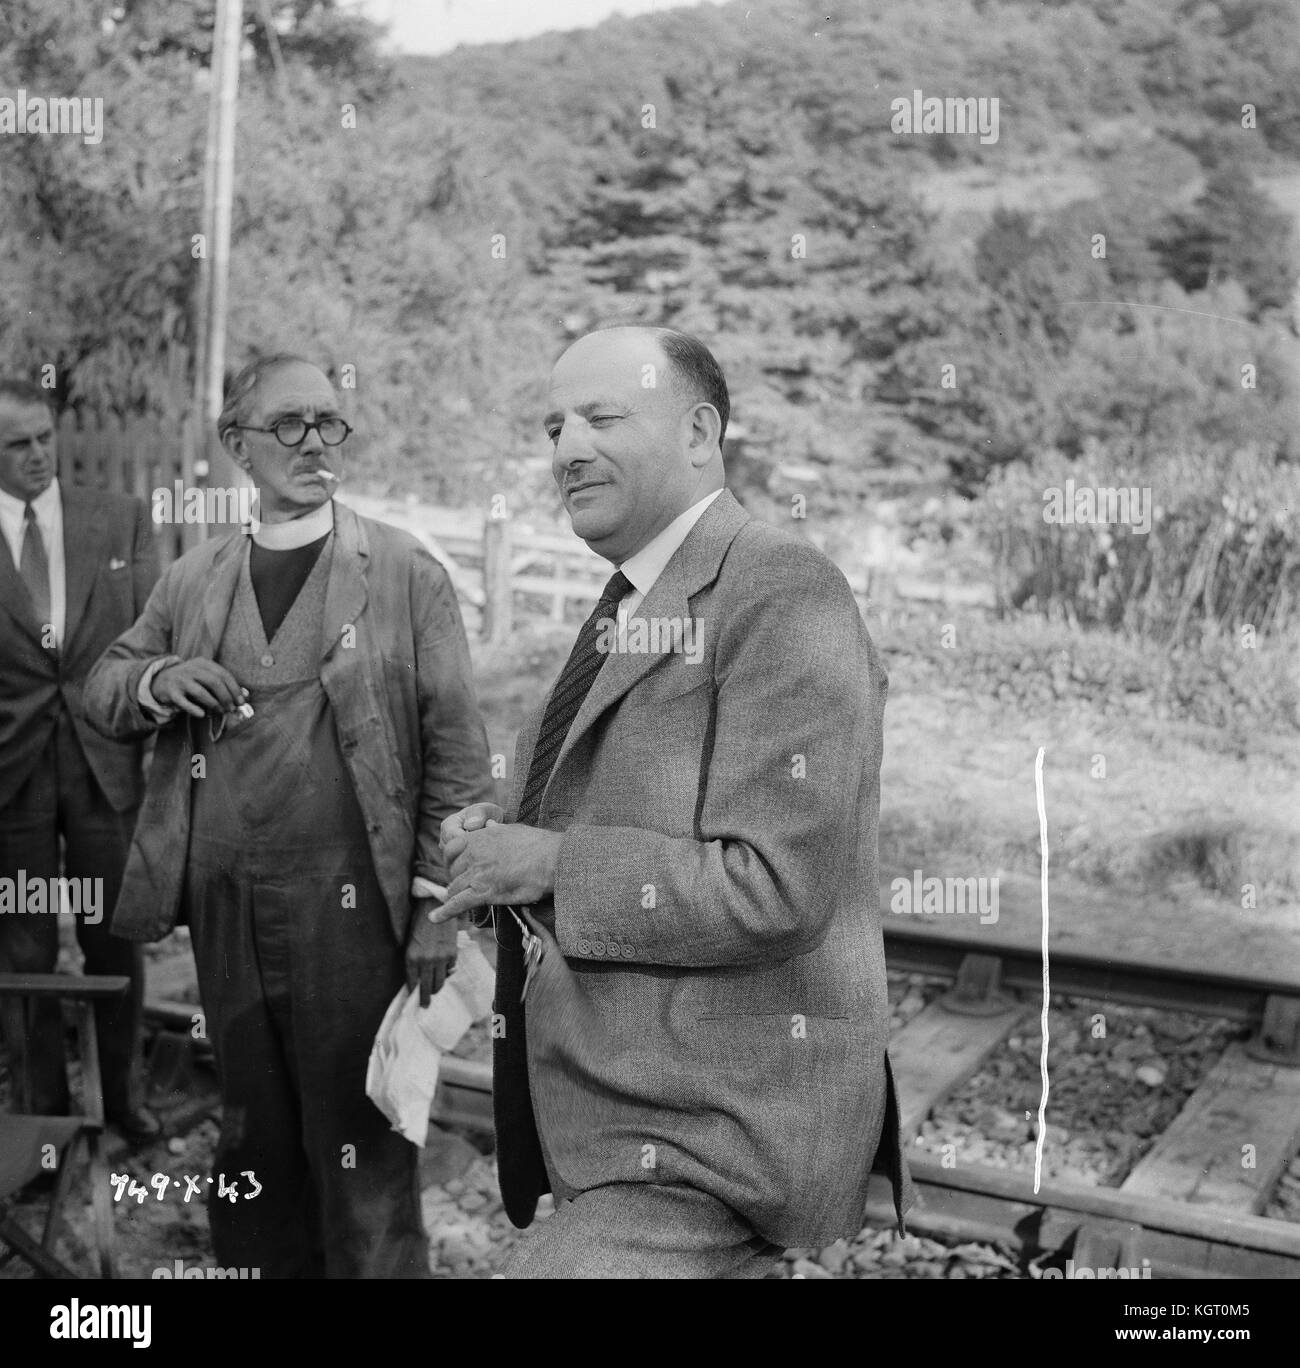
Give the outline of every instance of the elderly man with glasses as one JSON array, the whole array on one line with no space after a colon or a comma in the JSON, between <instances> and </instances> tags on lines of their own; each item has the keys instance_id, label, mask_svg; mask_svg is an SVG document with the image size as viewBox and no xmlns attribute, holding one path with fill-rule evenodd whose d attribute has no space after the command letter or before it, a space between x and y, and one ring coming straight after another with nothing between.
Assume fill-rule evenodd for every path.
<instances>
[{"instance_id":1,"label":"elderly man with glasses","mask_svg":"<svg viewBox=\"0 0 1300 1368\"><path fill-rule=\"evenodd\" d=\"M157 747L112 929L134 940L158 940L183 919L190 927L205 1018L219 1073L224 1111L208 1211L218 1264L261 1268L261 1276L427 1276L427 1254L418 1205L416 1153L364 1095L366 1064L374 1035L403 978L427 1000L454 963L454 926L434 926L427 917L447 876L437 840L443 818L492 792L487 738L475 701L465 634L449 576L413 538L334 503L340 451L350 431L327 376L301 357L274 356L249 365L233 381L218 425L223 446L258 489L258 520L246 533L208 541L177 561L161 579L138 622L109 648L87 681L87 716L104 734L125 739L157 731Z\"/></svg>"}]
</instances>

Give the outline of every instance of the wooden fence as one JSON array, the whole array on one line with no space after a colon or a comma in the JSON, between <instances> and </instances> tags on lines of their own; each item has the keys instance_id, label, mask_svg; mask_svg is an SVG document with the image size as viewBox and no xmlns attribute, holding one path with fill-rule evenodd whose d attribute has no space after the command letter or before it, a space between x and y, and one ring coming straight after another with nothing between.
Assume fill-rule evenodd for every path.
<instances>
[{"instance_id":1,"label":"wooden fence","mask_svg":"<svg viewBox=\"0 0 1300 1368\"><path fill-rule=\"evenodd\" d=\"M573 534L538 530L521 522L492 518L480 510L443 508L414 500L370 496L343 485L338 499L364 515L409 531L446 567L456 590L468 631L494 643L508 639L517 621L581 622L597 599L612 568ZM130 493L150 501L156 489L171 489L178 479L187 490L201 484L237 485L237 472L213 435L207 441L199 470L187 469L184 425L170 430L153 421L82 431L67 414L58 425L61 475L69 483ZM864 612L889 613L893 605L942 604L989 610L993 603L989 586L913 579L898 573L875 575L864 565L841 565ZM203 525L163 523L156 528L163 567L203 539Z\"/></svg>"},{"instance_id":2,"label":"wooden fence","mask_svg":"<svg viewBox=\"0 0 1300 1368\"><path fill-rule=\"evenodd\" d=\"M448 570L459 599L467 630L493 642L508 639L517 621L545 619L560 623L571 617L580 622L594 604L613 569L575 536L540 532L508 519L496 519L472 509L453 510L414 502L368 496L343 488L338 499L365 516L410 531Z\"/></svg>"},{"instance_id":3,"label":"wooden fence","mask_svg":"<svg viewBox=\"0 0 1300 1368\"><path fill-rule=\"evenodd\" d=\"M91 429L79 428L72 413L64 413L57 426L60 478L69 484L130 494L151 503L155 489L172 489L179 479L186 488L198 482L193 471L188 468L186 432L183 423L169 429L154 420L139 420ZM166 522L155 525L161 564L165 566L203 539L203 527L193 524ZM213 436L207 456L209 468L221 472L234 470Z\"/></svg>"},{"instance_id":4,"label":"wooden fence","mask_svg":"<svg viewBox=\"0 0 1300 1368\"><path fill-rule=\"evenodd\" d=\"M494 642L508 638L517 619L546 618L559 623L575 613L579 622L599 596L611 568L575 537L537 532L474 510L450 509L409 501L373 497L344 488L339 499L360 513L411 532L447 568L457 592L468 630ZM131 494L152 504L155 490L172 490L179 479L185 490L203 484L237 484L237 473L214 437L208 442L198 471L188 468L186 434L183 424L170 431L154 420L90 429L79 429L72 414L64 414L57 427L61 478L69 484ZM202 524L165 522L155 525L161 564L165 567L206 535Z\"/></svg>"}]
</instances>

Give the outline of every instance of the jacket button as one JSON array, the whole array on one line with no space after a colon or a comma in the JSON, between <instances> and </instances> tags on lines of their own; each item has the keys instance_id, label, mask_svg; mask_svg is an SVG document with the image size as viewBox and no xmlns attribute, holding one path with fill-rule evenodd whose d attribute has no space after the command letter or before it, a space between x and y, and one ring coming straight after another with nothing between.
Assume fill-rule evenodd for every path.
<instances>
[{"instance_id":1,"label":"jacket button","mask_svg":"<svg viewBox=\"0 0 1300 1368\"><path fill-rule=\"evenodd\" d=\"M631 959L634 957L634 947L629 944L623 944L622 951L624 958Z\"/></svg>"},{"instance_id":2,"label":"jacket button","mask_svg":"<svg viewBox=\"0 0 1300 1368\"><path fill-rule=\"evenodd\" d=\"M266 653L261 656L260 663L263 668L271 668L274 664L274 658L270 653Z\"/></svg>"},{"instance_id":3,"label":"jacket button","mask_svg":"<svg viewBox=\"0 0 1300 1368\"><path fill-rule=\"evenodd\" d=\"M591 945L592 953L597 956L603 956L605 952L605 943L602 941L593 941Z\"/></svg>"},{"instance_id":4,"label":"jacket button","mask_svg":"<svg viewBox=\"0 0 1300 1368\"><path fill-rule=\"evenodd\" d=\"M591 952L590 941L580 938L577 943L577 947L579 954L585 955Z\"/></svg>"}]
</instances>

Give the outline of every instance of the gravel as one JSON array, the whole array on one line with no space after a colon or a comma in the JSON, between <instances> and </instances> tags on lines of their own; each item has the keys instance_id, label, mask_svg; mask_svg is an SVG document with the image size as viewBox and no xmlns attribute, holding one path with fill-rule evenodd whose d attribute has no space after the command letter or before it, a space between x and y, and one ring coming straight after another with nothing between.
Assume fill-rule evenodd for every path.
<instances>
[{"instance_id":1,"label":"gravel","mask_svg":"<svg viewBox=\"0 0 1300 1368\"><path fill-rule=\"evenodd\" d=\"M1266 1217L1293 1222L1300 1222L1300 1154L1296 1154L1283 1174L1262 1214Z\"/></svg>"},{"instance_id":2,"label":"gravel","mask_svg":"<svg viewBox=\"0 0 1300 1368\"><path fill-rule=\"evenodd\" d=\"M1227 1021L1061 997L1051 1007L1050 1093L1044 1176L1116 1186L1175 1115L1238 1029ZM430 1240L431 1269L437 1278L490 1278L499 1271L513 1245L530 1234L516 1230L502 1208L492 1156L481 1152L485 1138L431 1126L429 1144L421 1156L422 1209ZM1022 1024L997 1053L923 1125L917 1148L940 1155L944 1144L955 1144L959 1161L1032 1171L1039 1086L1039 1021L1030 1008ZM899 1279L1012 1279L1033 1276L1012 1248L985 1244L933 1239L869 1227L822 1250L789 1249L770 1275L775 1278ZM141 1208L131 1202L116 1206L122 1273L146 1277L160 1260L210 1261L205 1207L149 1200ZM151 1172L204 1173L210 1163L217 1127L208 1120L182 1136L134 1156L116 1152L109 1167L146 1178ZM895 973L888 982L892 1027L896 1031L948 989L945 981ZM85 1252L90 1216L81 1174L60 1252L89 1269ZM1272 1218L1300 1222L1300 1158L1298 1154L1282 1177L1263 1214ZM490 1051L485 1029L476 1029L455 1053L484 1059ZM21 1264L13 1260L0 1276L26 1276ZM539 1205L538 1223L554 1213L550 1198ZM1104 1015L1106 1036L1094 1036L1093 1020Z\"/></svg>"},{"instance_id":3,"label":"gravel","mask_svg":"<svg viewBox=\"0 0 1300 1368\"><path fill-rule=\"evenodd\" d=\"M895 1232L868 1227L851 1240L842 1240L822 1250L788 1249L770 1276L779 1279L808 1278L1015 1278L1024 1276L1010 1251L977 1243L945 1243L912 1235L900 1239ZM431 1268L437 1278L490 1278L500 1269L512 1247L538 1227L522 1233L512 1226L502 1208L493 1164L487 1156L474 1155L462 1175L424 1188L423 1215L430 1234ZM536 1219L541 1223L554 1213L550 1197L540 1202Z\"/></svg>"},{"instance_id":4,"label":"gravel","mask_svg":"<svg viewBox=\"0 0 1300 1368\"><path fill-rule=\"evenodd\" d=\"M1060 997L1049 1010L1049 1092L1043 1162L1044 1178L1117 1187L1177 1114L1239 1029L1227 1021L1194 1015ZM1033 1170L1040 1089L1039 1061L1041 1049L1039 1018L1031 1011L999 1050L922 1125L917 1146L929 1154L1002 1169Z\"/></svg>"},{"instance_id":5,"label":"gravel","mask_svg":"<svg viewBox=\"0 0 1300 1368\"><path fill-rule=\"evenodd\" d=\"M900 1239L893 1230L880 1230L868 1227L850 1241L841 1240L823 1250L787 1250L775 1276L784 1278L897 1279L1017 1279L1024 1276L1011 1251L995 1246L970 1242L946 1244L934 1239L912 1235Z\"/></svg>"}]
</instances>

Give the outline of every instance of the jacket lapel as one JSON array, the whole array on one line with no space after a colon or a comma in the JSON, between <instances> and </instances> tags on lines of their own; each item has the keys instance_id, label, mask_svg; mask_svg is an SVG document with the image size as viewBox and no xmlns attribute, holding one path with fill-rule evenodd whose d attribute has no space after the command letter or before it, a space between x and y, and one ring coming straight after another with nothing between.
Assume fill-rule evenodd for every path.
<instances>
[{"instance_id":1,"label":"jacket lapel","mask_svg":"<svg viewBox=\"0 0 1300 1368\"><path fill-rule=\"evenodd\" d=\"M95 517L95 498L82 490L61 488L65 577L65 622L62 648L66 656L82 618L97 576L105 570L107 550L102 525Z\"/></svg>"},{"instance_id":2,"label":"jacket lapel","mask_svg":"<svg viewBox=\"0 0 1300 1368\"><path fill-rule=\"evenodd\" d=\"M690 614L690 598L715 580L729 545L750 516L726 489L697 521L628 623L637 619L668 618L686 619ZM603 664L581 706L559 752L548 781L547 792L574 747L607 709L616 703L664 657L660 654L648 652L612 653ZM531 764L532 744L527 759Z\"/></svg>"},{"instance_id":3,"label":"jacket lapel","mask_svg":"<svg viewBox=\"0 0 1300 1368\"><path fill-rule=\"evenodd\" d=\"M198 640L191 645L182 640L178 645L180 652L188 657L214 658L223 636L233 600L243 556L247 554L246 537L241 531L225 538L214 554L203 597L202 611L198 625Z\"/></svg>"},{"instance_id":4,"label":"jacket lapel","mask_svg":"<svg viewBox=\"0 0 1300 1368\"><path fill-rule=\"evenodd\" d=\"M334 506L334 538L322 625L321 648L322 661L329 656L347 628L355 625L368 600L367 572L369 564L368 540L355 511L335 501Z\"/></svg>"},{"instance_id":5,"label":"jacket lapel","mask_svg":"<svg viewBox=\"0 0 1300 1368\"><path fill-rule=\"evenodd\" d=\"M0 533L0 611L7 612L17 626L33 639L37 645L41 646L41 631L29 593L14 565L7 539Z\"/></svg>"}]
</instances>

